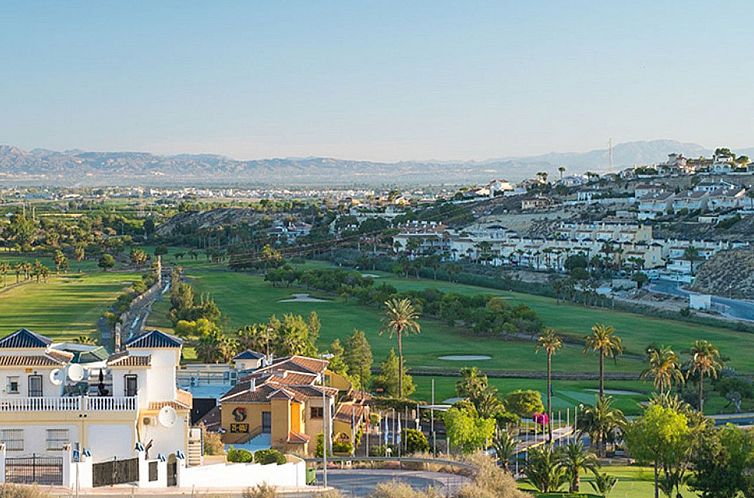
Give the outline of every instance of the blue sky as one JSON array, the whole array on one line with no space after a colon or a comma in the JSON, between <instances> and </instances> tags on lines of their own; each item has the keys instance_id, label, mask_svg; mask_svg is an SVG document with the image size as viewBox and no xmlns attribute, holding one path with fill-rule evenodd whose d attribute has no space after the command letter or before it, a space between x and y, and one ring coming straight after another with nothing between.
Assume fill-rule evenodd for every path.
<instances>
[{"instance_id":1,"label":"blue sky","mask_svg":"<svg viewBox=\"0 0 754 498\"><path fill-rule=\"evenodd\" d=\"M306 1L251 2L73 1L4 3L0 11L0 142L28 148L107 150L142 150L160 153L209 152L240 158L317 155L372 160L429 159L472 159L604 148L609 138L617 142L665 137L707 145L754 146L754 2L632 1L470 2L416 1Z\"/></svg>"}]
</instances>

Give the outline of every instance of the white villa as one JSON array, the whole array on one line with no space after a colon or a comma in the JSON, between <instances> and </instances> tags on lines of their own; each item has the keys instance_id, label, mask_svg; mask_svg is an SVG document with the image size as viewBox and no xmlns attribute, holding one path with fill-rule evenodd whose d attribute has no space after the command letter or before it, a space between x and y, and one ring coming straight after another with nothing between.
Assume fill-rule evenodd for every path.
<instances>
[{"instance_id":1,"label":"white villa","mask_svg":"<svg viewBox=\"0 0 754 498\"><path fill-rule=\"evenodd\" d=\"M52 343L51 339L26 329L21 329L0 340L0 482L35 483L85 488L118 484L132 484L142 487L247 487L262 482L280 486L300 487L305 484L305 463L301 460L292 458L284 465L235 464L203 465L201 429L190 427L191 394L176 387L176 371L181 358L182 340L156 329L133 337L125 343L123 351L108 356L103 347Z\"/></svg>"}]
</instances>

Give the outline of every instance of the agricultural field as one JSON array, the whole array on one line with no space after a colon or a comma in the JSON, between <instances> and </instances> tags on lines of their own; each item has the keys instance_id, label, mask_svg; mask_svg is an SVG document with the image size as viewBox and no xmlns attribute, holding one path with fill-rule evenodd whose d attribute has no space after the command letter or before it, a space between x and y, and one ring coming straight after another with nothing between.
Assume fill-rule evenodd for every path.
<instances>
[{"instance_id":1,"label":"agricultural field","mask_svg":"<svg viewBox=\"0 0 754 498\"><path fill-rule=\"evenodd\" d=\"M380 335L380 310L314 291L291 287L274 287L255 274L229 271L221 266L199 261L183 261L186 277L198 293L205 293L214 298L224 315L222 326L230 334L244 325L265 321L272 315L318 313L322 324L320 347L324 349L335 338L344 338L356 328L366 331L372 345L376 366L395 344L385 335ZM435 288L448 292L501 295L512 303L523 303L532 307L548 326L555 327L564 334L579 338L587 334L593 323L602 322L615 326L632 355L606 364L606 372L632 372L638 374L644 366L640 358L645 346L653 341L671 345L683 352L696 338L707 338L719 345L723 354L730 357L730 364L743 371L748 371L749 360L754 357L749 334L728 329L702 326L674 320L659 319L628 313L557 303L553 299L472 286L422 279L407 279L380 272L367 272L401 290ZM533 343L464 335L462 331L435 320L422 319L422 334L407 338L405 344L406 363L409 367L456 372L463 366L477 366L484 370L516 371L541 373L544 369L545 355L536 353ZM593 402L598 382L592 380L556 380L554 384L554 409L560 409ZM653 387L645 381L608 381L607 385L618 407L630 415L638 413L641 402L646 400ZM557 353L554 359L554 372L578 372L597 373L597 360L595 356L584 354L580 346L571 343ZM513 378L491 378L490 382L504 394L517 389L533 388L545 392L545 381L541 379ZM169 304L166 299L155 304L148 325L169 329L171 324L167 316ZM454 397L455 377L435 376L436 400L441 401ZM417 399L430 400L431 376L415 376ZM710 396L706 406L708 414L730 411L727 401L717 396ZM448 361L439 358L448 355L487 355L490 359L470 361ZM324 302L281 302L298 293L307 293ZM311 261L306 267L323 267L328 265ZM193 352L188 348L184 357L190 360Z\"/></svg>"},{"instance_id":2,"label":"agricultural field","mask_svg":"<svg viewBox=\"0 0 754 498\"><path fill-rule=\"evenodd\" d=\"M0 338L23 327L50 337L57 341L71 340L81 335L95 335L98 318L115 302L116 297L140 275L130 272L98 272L74 273L63 275L52 275L47 283L30 281L17 286L12 285L0 291ZM15 282L15 275L8 275L8 284Z\"/></svg>"}]
</instances>

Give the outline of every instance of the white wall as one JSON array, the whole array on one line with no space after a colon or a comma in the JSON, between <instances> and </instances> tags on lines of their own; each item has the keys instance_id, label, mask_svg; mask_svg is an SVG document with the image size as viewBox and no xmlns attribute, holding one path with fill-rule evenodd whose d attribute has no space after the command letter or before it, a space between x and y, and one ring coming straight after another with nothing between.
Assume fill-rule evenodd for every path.
<instances>
[{"instance_id":1,"label":"white wall","mask_svg":"<svg viewBox=\"0 0 754 498\"><path fill-rule=\"evenodd\" d=\"M43 396L54 397L61 395L63 387L54 385L50 380L49 376L54 367L44 368L39 367L28 373L25 368L4 369L0 369L0 398L4 397L11 398L28 396L28 375L41 375L42 381ZM8 377L19 377L19 394L11 394L7 392Z\"/></svg>"},{"instance_id":2,"label":"white wall","mask_svg":"<svg viewBox=\"0 0 754 498\"><path fill-rule=\"evenodd\" d=\"M151 424L147 426L142 425L140 436L142 444L147 445L152 441L152 446L149 451L150 458L156 458L158 454L162 454L166 457L171 454L179 450L187 452L186 436L189 429L189 420L185 417L179 416L174 426L168 428L159 424L158 420L155 420L156 424Z\"/></svg>"},{"instance_id":3,"label":"white wall","mask_svg":"<svg viewBox=\"0 0 754 498\"><path fill-rule=\"evenodd\" d=\"M88 427L88 448L91 452L93 462L97 462L114 458L129 458L133 457L135 452L136 432L134 425L127 423L122 424L93 424Z\"/></svg>"},{"instance_id":4,"label":"white wall","mask_svg":"<svg viewBox=\"0 0 754 498\"><path fill-rule=\"evenodd\" d=\"M22 451L7 451L8 458L37 454L61 455L62 450L47 450L47 429L68 429L68 443L72 444L80 440L79 433L79 426L76 424L69 424L39 425L39 426L4 424L0 429L17 429L23 431L24 447Z\"/></svg>"},{"instance_id":5,"label":"white wall","mask_svg":"<svg viewBox=\"0 0 754 498\"><path fill-rule=\"evenodd\" d=\"M303 460L297 459L295 463L290 462L282 465L271 464L267 465L237 463L233 464L221 464L185 467L185 461L179 461L178 474L178 485L182 488L190 488L195 487L200 489L223 488L244 488L256 486L265 482L271 486L292 488L297 487L304 487L306 483L306 465Z\"/></svg>"}]
</instances>

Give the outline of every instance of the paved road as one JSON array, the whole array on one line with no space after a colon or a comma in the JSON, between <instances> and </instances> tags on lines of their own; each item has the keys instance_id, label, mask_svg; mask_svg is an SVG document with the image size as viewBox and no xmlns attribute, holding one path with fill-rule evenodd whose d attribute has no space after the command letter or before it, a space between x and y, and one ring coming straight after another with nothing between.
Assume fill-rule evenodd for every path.
<instances>
[{"instance_id":1,"label":"paved road","mask_svg":"<svg viewBox=\"0 0 754 498\"><path fill-rule=\"evenodd\" d=\"M754 302L742 300L731 299L713 295L712 298L712 303L726 310L722 313L727 317L745 320L754 320ZM647 287L647 290L653 292L673 295L683 297L687 297L691 292L681 287L680 283L674 281L657 279L652 281Z\"/></svg>"},{"instance_id":2,"label":"paved road","mask_svg":"<svg viewBox=\"0 0 754 498\"><path fill-rule=\"evenodd\" d=\"M424 490L430 487L439 488L443 495L453 495L464 484L468 482L468 478L453 474L422 471L405 471L385 469L360 469L344 470L328 470L328 486L336 488L347 496L361 497L366 496L379 484L396 480L407 483L416 489ZM323 476L321 471L317 473L318 483L322 483Z\"/></svg>"}]
</instances>

